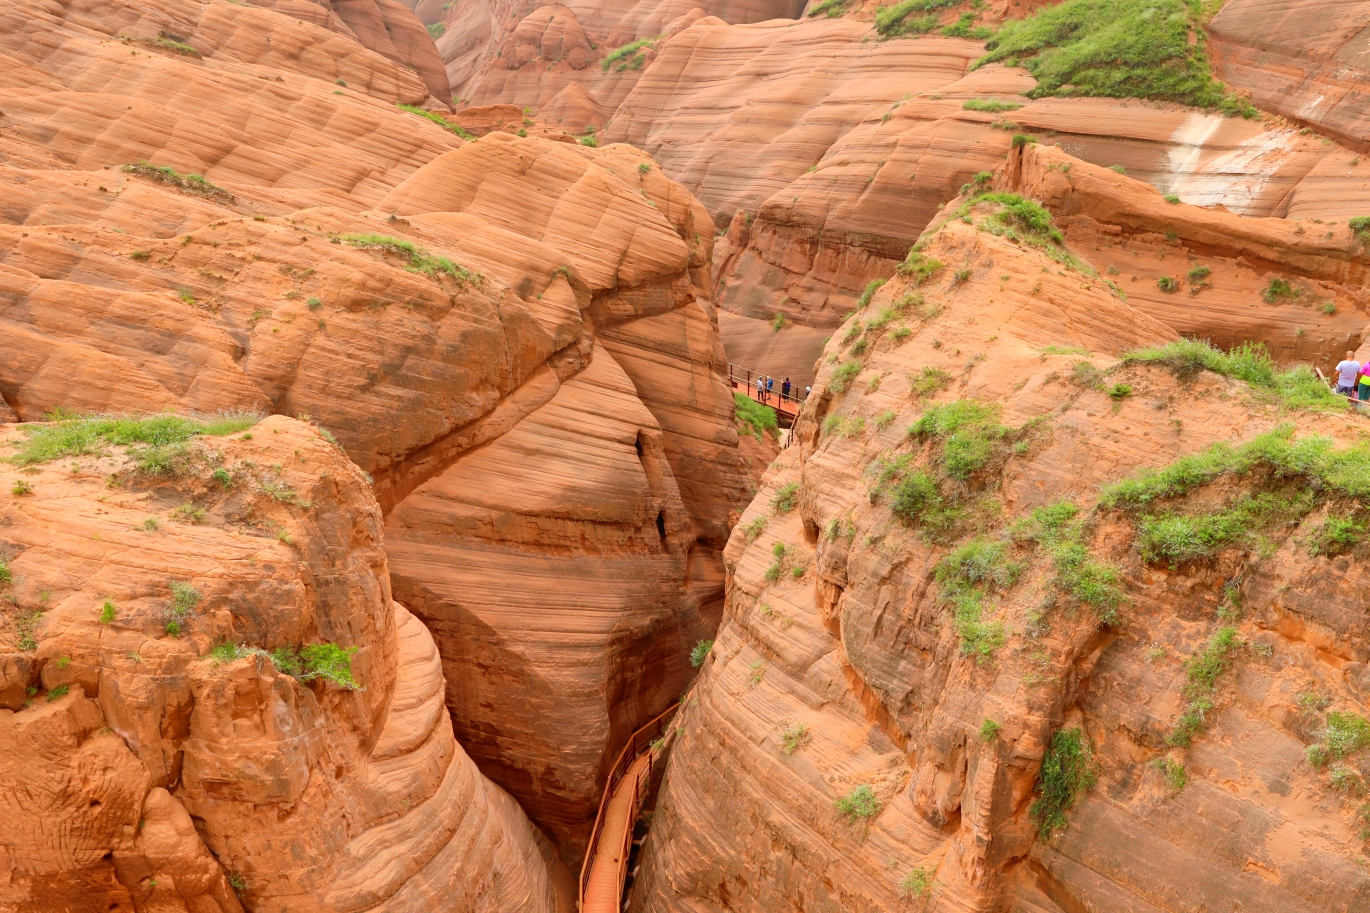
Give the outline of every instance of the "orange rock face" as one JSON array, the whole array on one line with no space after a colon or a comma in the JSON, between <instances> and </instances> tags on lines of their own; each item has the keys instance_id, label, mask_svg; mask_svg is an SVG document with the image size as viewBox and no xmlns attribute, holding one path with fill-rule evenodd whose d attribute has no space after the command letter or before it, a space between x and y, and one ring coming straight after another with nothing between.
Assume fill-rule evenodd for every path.
<instances>
[{"instance_id":1,"label":"orange rock face","mask_svg":"<svg viewBox=\"0 0 1370 913\"><path fill-rule=\"evenodd\" d=\"M310 896L331 909L368 909L394 893L393 909L423 909L422 896L454 896L457 908L548 909L566 899L558 854L576 863L598 800L598 779L626 735L677 697L688 680L687 649L715 626L722 610L722 547L748 491L709 288L713 224L702 206L641 152L622 145L596 149L497 131L472 143L396 104L432 105L422 80L325 20L229 3L161 3L137 16L116 0L60 18L42 3L10 8L5 33L28 39L3 46L0 239L0 386L6 418L33 422L57 407L76 413L241 410L312 417L370 477L390 530L370 577L395 585L439 636L422 658L424 695L445 691L462 746L427 735L422 778L379 776L380 797L311 774L327 762L327 715L252 660L197 679L184 670L214 644L132 678L138 691L100 711L150 777L186 808L210 853L249 879L253 909L294 909ZM358 740L332 779L342 782L387 748L384 706L391 684L339 699ZM284 583L223 606L225 626L241 612L256 620L243 637L310 637L313 623L262 617L259 602L293 590ZM423 626L379 597L377 644L392 679L407 662L385 638ZM263 804L316 803L243 849L236 842ZM442 789L441 806L475 817L394 824L394 803L422 803ZM165 742L159 719L189 715L196 735ZM239 702L264 720L237 744L231 733ZM110 878L103 851L61 871ZM447 710L424 697L423 718L445 732ZM28 665L5 693L22 704ZM345 828L338 817L352 801L365 806ZM115 718L124 706L142 708L132 722ZM167 812L167 836L184 823ZM482 779L464 751L500 785Z\"/></svg>"},{"instance_id":2,"label":"orange rock face","mask_svg":"<svg viewBox=\"0 0 1370 913\"><path fill-rule=\"evenodd\" d=\"M454 739L443 702L442 670L431 634L391 596L380 512L360 471L315 430L293 419L272 416L239 435L196 438L173 453L169 473L143 470L146 449L115 447L3 472L5 490L27 488L2 508L6 600L0 727L9 732L5 753L6 878L0 901L24 910L420 910L433 895L451 896L459 909L558 909L555 879L570 880L526 819L475 767ZM357 688L283 671L275 654L322 642L348 649ZM19 446L26 434L6 425L4 443Z\"/></svg>"},{"instance_id":3,"label":"orange rock face","mask_svg":"<svg viewBox=\"0 0 1370 913\"><path fill-rule=\"evenodd\" d=\"M1140 513L1100 504L1103 485L1226 441L1236 447L1290 422L1296 438L1320 434L1347 446L1364 437L1363 419L1280 408L1257 388L1205 371L1178 377L1162 366L1119 361L1124 350L1171 339L1174 333L1047 240L1037 247L997 233L994 204L959 210L955 201L924 238L922 272L893 276L827 345L813 397L728 544L726 619L685 709L633 892L634 909L647 910L938 910L1169 910L1240 905L1245 909L1357 909L1370 894L1370 878L1358 867L1360 799L1338 789L1365 764L1360 751L1312 765L1340 714L1362 715L1366 650L1362 555L1309 551L1325 518L1358 502L1337 500L1260 523L1262 540L1240 538L1202 558L1158 559ZM1248 474L1223 474L1141 514L1221 512L1246 494L1301 499L1307 482L1256 468ZM1024 519L1035 509L1067 501L1075 506L1074 553ZM1055 150L1029 150L1013 161L1042 182L1060 177ZM914 433L920 416L992 416L961 431ZM1111 587L1115 594L1079 589L1069 576L1085 554ZM1069 797L1060 818L1042 818L1042 778ZM1048 753L1062 771L1083 754L1079 780L1042 771ZM1088 183L1093 172L1077 164L1061 181ZM1029 182L1069 208L1072 197Z\"/></svg>"}]
</instances>

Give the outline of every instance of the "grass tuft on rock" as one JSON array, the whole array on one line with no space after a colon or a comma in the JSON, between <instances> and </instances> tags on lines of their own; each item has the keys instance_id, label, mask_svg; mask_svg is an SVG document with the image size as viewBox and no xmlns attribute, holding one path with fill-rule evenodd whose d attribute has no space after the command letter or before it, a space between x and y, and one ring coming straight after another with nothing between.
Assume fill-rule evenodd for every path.
<instances>
[{"instance_id":1,"label":"grass tuft on rock","mask_svg":"<svg viewBox=\"0 0 1370 913\"><path fill-rule=\"evenodd\" d=\"M734 417L739 430L752 435L759 441L768 435L774 437L778 429L778 419L774 409L758 402L741 393L734 393L735 413Z\"/></svg>"},{"instance_id":2,"label":"grass tuft on rock","mask_svg":"<svg viewBox=\"0 0 1370 913\"><path fill-rule=\"evenodd\" d=\"M21 426L27 437L9 461L20 466L48 462L66 457L103 453L109 446L143 445L136 454L144 471L158 473L171 452L167 449L183 444L198 435L223 436L240 432L255 425L261 417L254 413L223 413L216 417L201 419L171 414L138 417L92 416L63 417L49 424Z\"/></svg>"},{"instance_id":3,"label":"grass tuft on rock","mask_svg":"<svg viewBox=\"0 0 1370 913\"><path fill-rule=\"evenodd\" d=\"M1171 101L1253 118L1259 114L1248 100L1228 94L1222 84L1212 78L1206 51L1206 35L1200 23L1204 10L1203 0L1066 0L1060 4L1044 7L1026 19L1007 22L987 43L988 53L976 62L975 67L994 62L1027 68L1039 84L1027 94L1031 97L1066 96L1132 97Z\"/></svg>"},{"instance_id":4,"label":"grass tuft on rock","mask_svg":"<svg viewBox=\"0 0 1370 913\"><path fill-rule=\"evenodd\" d=\"M1037 787L1039 797L1030 808L1029 817L1036 826L1040 837L1045 841L1067 823L1067 814L1079 799L1097 780L1092 752L1081 730L1076 728L1058 730L1053 736L1042 766Z\"/></svg>"}]
</instances>

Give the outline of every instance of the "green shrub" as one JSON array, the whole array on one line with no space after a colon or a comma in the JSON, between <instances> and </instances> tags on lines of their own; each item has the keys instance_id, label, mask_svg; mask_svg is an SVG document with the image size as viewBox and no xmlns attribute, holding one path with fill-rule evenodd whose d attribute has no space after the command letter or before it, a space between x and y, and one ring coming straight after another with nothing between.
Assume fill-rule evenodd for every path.
<instances>
[{"instance_id":1,"label":"green shrub","mask_svg":"<svg viewBox=\"0 0 1370 913\"><path fill-rule=\"evenodd\" d=\"M236 202L234 195L197 174L181 174L171 167L155 166L146 161L142 161L135 164L124 165L121 170L126 173L148 178L169 185L182 192L228 203Z\"/></svg>"},{"instance_id":2,"label":"green shrub","mask_svg":"<svg viewBox=\"0 0 1370 913\"><path fill-rule=\"evenodd\" d=\"M964 481L985 466L995 454L997 446L1012 434L1010 429L998 423L999 407L995 404L985 404L972 400L959 400L953 402L931 406L909 430L913 436L934 438L942 444L941 468L949 477Z\"/></svg>"},{"instance_id":3,"label":"green shrub","mask_svg":"<svg viewBox=\"0 0 1370 913\"><path fill-rule=\"evenodd\" d=\"M435 41L445 35L446 27L445 23L439 22L426 25L426 29L431 38Z\"/></svg>"},{"instance_id":4,"label":"green shrub","mask_svg":"<svg viewBox=\"0 0 1370 913\"><path fill-rule=\"evenodd\" d=\"M1211 269L1205 265L1199 264L1191 268L1187 274L1187 278L1191 285L1197 285L1203 283L1211 274Z\"/></svg>"},{"instance_id":5,"label":"green shrub","mask_svg":"<svg viewBox=\"0 0 1370 913\"><path fill-rule=\"evenodd\" d=\"M1157 767L1173 792L1180 792L1187 784L1187 774L1183 765L1179 763L1173 762L1166 758L1159 758L1154 762Z\"/></svg>"},{"instance_id":6,"label":"green shrub","mask_svg":"<svg viewBox=\"0 0 1370 913\"><path fill-rule=\"evenodd\" d=\"M899 275L913 278L915 286L921 285L944 266L936 259L925 256L916 245L908 252L905 260L895 269Z\"/></svg>"},{"instance_id":7,"label":"green shrub","mask_svg":"<svg viewBox=\"0 0 1370 913\"><path fill-rule=\"evenodd\" d=\"M653 38L641 39L619 47L609 53L601 62L601 69L607 73L614 64L618 64L616 71L623 71L627 69L640 69L646 59L642 53L645 49L654 47L665 35L659 35Z\"/></svg>"},{"instance_id":8,"label":"green shrub","mask_svg":"<svg viewBox=\"0 0 1370 913\"><path fill-rule=\"evenodd\" d=\"M695 668L700 668L704 663L714 644L714 640L699 640L690 651L690 659L691 665Z\"/></svg>"},{"instance_id":9,"label":"green shrub","mask_svg":"<svg viewBox=\"0 0 1370 913\"><path fill-rule=\"evenodd\" d=\"M973 66L996 62L1023 66L1037 79L1037 86L1026 94L1036 98L1059 95L1147 98L1172 101L1245 115L1250 105L1228 97L1221 84L1212 78L1205 50L1204 31L1194 17L1198 7L1179 0L1066 0L1060 4L1044 7L1026 19L1007 22L987 44L988 53Z\"/></svg>"},{"instance_id":10,"label":"green shrub","mask_svg":"<svg viewBox=\"0 0 1370 913\"><path fill-rule=\"evenodd\" d=\"M920 398L935 393L950 385L951 377L949 373L940 368L924 366L919 374L910 379L910 387L913 395Z\"/></svg>"},{"instance_id":11,"label":"green shrub","mask_svg":"<svg viewBox=\"0 0 1370 913\"><path fill-rule=\"evenodd\" d=\"M1240 643L1236 628L1228 626L1221 629L1212 636L1204 649L1189 660L1186 665L1187 681L1183 691L1186 702L1186 708L1168 738L1169 743L1186 748L1206 725L1207 713L1214 708L1213 696L1216 691L1218 677L1228 668L1231 654Z\"/></svg>"},{"instance_id":12,"label":"green shrub","mask_svg":"<svg viewBox=\"0 0 1370 913\"><path fill-rule=\"evenodd\" d=\"M65 696L69 693L69 685L65 684L61 684L53 688L47 693L46 698L47 702L53 702Z\"/></svg>"},{"instance_id":13,"label":"green shrub","mask_svg":"<svg viewBox=\"0 0 1370 913\"><path fill-rule=\"evenodd\" d=\"M1351 231L1356 238L1362 241L1370 241L1370 217L1355 217L1349 220L1348 225Z\"/></svg>"},{"instance_id":14,"label":"green shrub","mask_svg":"<svg viewBox=\"0 0 1370 913\"><path fill-rule=\"evenodd\" d=\"M905 477L895 489L892 510L897 517L909 524L916 523L925 510L940 505L941 499L935 482L924 472L917 471Z\"/></svg>"},{"instance_id":15,"label":"green shrub","mask_svg":"<svg viewBox=\"0 0 1370 913\"><path fill-rule=\"evenodd\" d=\"M1286 280L1278 278L1272 278L1262 293L1262 301L1273 304L1288 300L1292 300L1298 297L1300 293Z\"/></svg>"},{"instance_id":16,"label":"green shrub","mask_svg":"<svg viewBox=\"0 0 1370 913\"><path fill-rule=\"evenodd\" d=\"M758 516L742 527L744 535L749 542L757 538L764 529L767 522L767 518L763 516Z\"/></svg>"},{"instance_id":17,"label":"green shrub","mask_svg":"<svg viewBox=\"0 0 1370 913\"><path fill-rule=\"evenodd\" d=\"M17 453L8 459L18 466L47 462L65 457L102 453L108 445L124 445L145 444L155 451L149 456L160 462L170 453L166 448L183 443L198 435L221 436L238 432L255 424L261 417L246 413L225 413L216 418L202 420L167 414L144 417L113 417L87 416L67 418L42 426L28 425L22 426L27 438Z\"/></svg>"},{"instance_id":18,"label":"green shrub","mask_svg":"<svg viewBox=\"0 0 1370 913\"><path fill-rule=\"evenodd\" d=\"M424 118L468 141L477 139L476 137L457 124L452 123L439 114L416 106L402 103L397 103L396 107L407 112Z\"/></svg>"},{"instance_id":19,"label":"green shrub","mask_svg":"<svg viewBox=\"0 0 1370 913\"><path fill-rule=\"evenodd\" d=\"M983 721L979 731L979 737L983 743L992 743L997 740L1002 728L1001 724L987 718Z\"/></svg>"},{"instance_id":20,"label":"green shrub","mask_svg":"<svg viewBox=\"0 0 1370 913\"><path fill-rule=\"evenodd\" d=\"M1118 383L1110 387L1107 392L1109 396L1115 400L1120 400L1126 398L1131 395L1133 391L1130 385L1123 383Z\"/></svg>"},{"instance_id":21,"label":"green shrub","mask_svg":"<svg viewBox=\"0 0 1370 913\"><path fill-rule=\"evenodd\" d=\"M787 513L793 510L797 504L800 487L799 482L792 482L778 488L773 498L771 506L776 513Z\"/></svg>"},{"instance_id":22,"label":"green shrub","mask_svg":"<svg viewBox=\"0 0 1370 913\"><path fill-rule=\"evenodd\" d=\"M774 436L778 429L778 419L774 409L758 402L741 393L734 392L735 422L744 433L750 433L758 440L762 440L767 434Z\"/></svg>"},{"instance_id":23,"label":"green shrub","mask_svg":"<svg viewBox=\"0 0 1370 913\"><path fill-rule=\"evenodd\" d=\"M1163 276L1157 279L1157 286L1163 292L1168 293L1172 293L1178 290L1179 284L1175 278L1168 276Z\"/></svg>"},{"instance_id":24,"label":"green shrub","mask_svg":"<svg viewBox=\"0 0 1370 913\"><path fill-rule=\"evenodd\" d=\"M1037 786L1039 797L1030 808L1029 817L1038 828L1039 836L1046 840L1067 823L1066 815L1080 797L1094 785L1096 777L1092 752L1080 729L1072 728L1057 731L1053 736L1043 763Z\"/></svg>"},{"instance_id":25,"label":"green shrub","mask_svg":"<svg viewBox=\"0 0 1370 913\"><path fill-rule=\"evenodd\" d=\"M201 602L201 594L189 584L184 582L172 581L169 586L171 593L171 598L164 613L166 619L165 628L167 635L179 637L193 609Z\"/></svg>"},{"instance_id":26,"label":"green shrub","mask_svg":"<svg viewBox=\"0 0 1370 913\"><path fill-rule=\"evenodd\" d=\"M787 755L791 755L810 740L811 736L808 727L802 723L793 723L785 727L782 732L780 742L783 753Z\"/></svg>"},{"instance_id":27,"label":"green shrub","mask_svg":"<svg viewBox=\"0 0 1370 913\"><path fill-rule=\"evenodd\" d=\"M1309 748L1309 759L1316 766L1322 766L1328 760L1339 760L1350 754L1361 751L1370 746L1370 722L1356 714L1333 711L1327 715L1326 725L1320 743Z\"/></svg>"},{"instance_id":28,"label":"green shrub","mask_svg":"<svg viewBox=\"0 0 1370 913\"><path fill-rule=\"evenodd\" d=\"M836 393L841 393L845 392L861 371L863 366L860 361L847 361L835 369L829 383L829 389Z\"/></svg>"},{"instance_id":29,"label":"green shrub","mask_svg":"<svg viewBox=\"0 0 1370 913\"><path fill-rule=\"evenodd\" d=\"M1350 518L1328 517L1314 534L1310 543L1310 550L1313 555L1323 555L1333 557L1345 554L1367 539L1367 530L1366 525Z\"/></svg>"},{"instance_id":30,"label":"green shrub","mask_svg":"<svg viewBox=\"0 0 1370 913\"><path fill-rule=\"evenodd\" d=\"M902 899L920 899L930 895L933 883L934 873L932 869L920 867L914 867L900 882L898 888L898 896Z\"/></svg>"},{"instance_id":31,"label":"green shrub","mask_svg":"<svg viewBox=\"0 0 1370 913\"><path fill-rule=\"evenodd\" d=\"M996 98L987 100L977 99L966 100L963 104L963 109L980 112L997 113L1016 110L1023 107L1023 103L1002 101Z\"/></svg>"},{"instance_id":32,"label":"green shrub","mask_svg":"<svg viewBox=\"0 0 1370 913\"><path fill-rule=\"evenodd\" d=\"M1165 202L1172 204L1180 204L1181 200L1179 196L1174 194L1166 194L1164 197Z\"/></svg>"},{"instance_id":33,"label":"green shrub","mask_svg":"<svg viewBox=\"0 0 1370 913\"><path fill-rule=\"evenodd\" d=\"M1037 142L1036 138L1029 135L1021 134L1015 134L1012 138L1010 147L1015 149L1028 144Z\"/></svg>"},{"instance_id":34,"label":"green shrub","mask_svg":"<svg viewBox=\"0 0 1370 913\"><path fill-rule=\"evenodd\" d=\"M480 273L470 271L445 257L435 256L404 239L374 234L348 234L341 235L341 240L352 246L363 249L374 249L408 258L407 270L433 278L442 273L463 283L480 285L484 279Z\"/></svg>"},{"instance_id":35,"label":"green shrub","mask_svg":"<svg viewBox=\"0 0 1370 913\"><path fill-rule=\"evenodd\" d=\"M839 812L853 821L869 819L877 815L881 807L878 799L872 787L867 784L861 784L855 788L846 796L835 800L835 805Z\"/></svg>"}]
</instances>

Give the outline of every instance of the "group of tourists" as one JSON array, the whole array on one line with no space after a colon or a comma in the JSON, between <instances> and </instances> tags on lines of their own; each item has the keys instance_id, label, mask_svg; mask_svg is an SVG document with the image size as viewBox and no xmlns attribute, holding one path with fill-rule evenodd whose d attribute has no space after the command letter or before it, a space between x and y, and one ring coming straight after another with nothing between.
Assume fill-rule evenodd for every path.
<instances>
[{"instance_id":1,"label":"group of tourists","mask_svg":"<svg viewBox=\"0 0 1370 913\"><path fill-rule=\"evenodd\" d=\"M756 398L758 402L765 403L777 398L777 402L787 399L794 400L799 399L797 387L793 387L789 378L784 378L780 385L780 392L778 400L774 391L775 384L774 378L767 376L758 376L756 380ZM804 391L804 398L806 398L811 388L806 387Z\"/></svg>"},{"instance_id":2,"label":"group of tourists","mask_svg":"<svg viewBox=\"0 0 1370 913\"><path fill-rule=\"evenodd\" d=\"M1363 363L1355 360L1354 352L1346 351L1346 358L1336 366L1337 376L1336 393L1355 398L1362 402L1370 401L1370 359Z\"/></svg>"}]
</instances>

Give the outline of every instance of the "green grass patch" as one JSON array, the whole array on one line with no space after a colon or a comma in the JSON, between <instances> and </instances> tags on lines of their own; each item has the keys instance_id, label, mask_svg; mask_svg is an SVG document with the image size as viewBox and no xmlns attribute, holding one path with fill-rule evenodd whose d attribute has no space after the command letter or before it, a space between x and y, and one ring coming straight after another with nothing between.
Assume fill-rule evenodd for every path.
<instances>
[{"instance_id":1,"label":"green grass patch","mask_svg":"<svg viewBox=\"0 0 1370 913\"><path fill-rule=\"evenodd\" d=\"M445 23L439 22L426 25L426 29L431 38L435 41L443 36L446 31L446 27Z\"/></svg>"},{"instance_id":2,"label":"green grass patch","mask_svg":"<svg viewBox=\"0 0 1370 913\"><path fill-rule=\"evenodd\" d=\"M197 174L183 174L170 167L153 165L146 161L125 165L120 169L126 173L148 178L169 185L181 192L229 203L236 201L235 196L223 188L213 184L202 176Z\"/></svg>"},{"instance_id":3,"label":"green grass patch","mask_svg":"<svg viewBox=\"0 0 1370 913\"><path fill-rule=\"evenodd\" d=\"M842 393L846 391L861 371L863 366L862 362L849 360L840 365L834 371L829 383L829 389L836 393Z\"/></svg>"},{"instance_id":4,"label":"green grass patch","mask_svg":"<svg viewBox=\"0 0 1370 913\"><path fill-rule=\"evenodd\" d=\"M856 308L858 311L867 307L877 291L886 284L887 280L883 278L878 278L870 282L866 287L860 296L856 304Z\"/></svg>"},{"instance_id":5,"label":"green grass patch","mask_svg":"<svg viewBox=\"0 0 1370 913\"><path fill-rule=\"evenodd\" d=\"M404 239L374 234L349 234L341 235L341 240L354 247L376 250L406 258L408 262L407 270L433 278L446 275L463 283L478 285L484 280L482 274L468 270L445 257L436 256Z\"/></svg>"},{"instance_id":6,"label":"green grass patch","mask_svg":"<svg viewBox=\"0 0 1370 913\"><path fill-rule=\"evenodd\" d=\"M1248 101L1227 94L1222 84L1212 78L1206 51L1206 35L1198 20L1203 10L1199 0L1067 0L1061 4L1045 7L1026 19L1007 22L987 44L988 52L974 66L995 62L1024 67L1039 81L1030 97L1067 96L1134 97L1172 101L1220 111L1226 115L1258 116Z\"/></svg>"},{"instance_id":7,"label":"green grass patch","mask_svg":"<svg viewBox=\"0 0 1370 913\"><path fill-rule=\"evenodd\" d=\"M909 430L911 436L931 439L941 444L940 467L949 477L963 482L987 466L1014 434L1013 430L998 423L999 408L997 404L986 404L973 400L959 400L930 407Z\"/></svg>"},{"instance_id":8,"label":"green grass patch","mask_svg":"<svg viewBox=\"0 0 1370 913\"><path fill-rule=\"evenodd\" d=\"M187 582L172 581L169 586L171 593L171 597L164 612L166 633L171 636L179 636L183 631L193 610L202 600L201 594Z\"/></svg>"},{"instance_id":9,"label":"green grass patch","mask_svg":"<svg viewBox=\"0 0 1370 913\"><path fill-rule=\"evenodd\" d=\"M441 115L409 104L397 103L397 107L407 112L424 118L453 133L465 140L471 141L477 139L476 135L471 134L462 127L449 121Z\"/></svg>"},{"instance_id":10,"label":"green grass patch","mask_svg":"<svg viewBox=\"0 0 1370 913\"><path fill-rule=\"evenodd\" d=\"M1349 553L1367 539L1367 525L1352 518L1330 516L1320 525L1311 538L1309 545L1311 554L1334 557Z\"/></svg>"},{"instance_id":11,"label":"green grass patch","mask_svg":"<svg viewBox=\"0 0 1370 913\"><path fill-rule=\"evenodd\" d=\"M213 418L198 419L172 414L137 417L80 416L62 418L50 424L21 426L27 437L9 461L20 466L42 463L66 457L101 454L111 445L122 446L135 445L134 455L144 471L158 473L169 467L169 461L175 454L174 448L199 435L222 436L239 432L255 425L261 416L250 413L225 413Z\"/></svg>"},{"instance_id":12,"label":"green grass patch","mask_svg":"<svg viewBox=\"0 0 1370 913\"><path fill-rule=\"evenodd\" d=\"M932 889L934 877L934 872L931 868L915 867L906 874L899 884L897 889L898 895L901 899L921 899L929 896Z\"/></svg>"},{"instance_id":13,"label":"green grass patch","mask_svg":"<svg viewBox=\"0 0 1370 913\"><path fill-rule=\"evenodd\" d=\"M944 266L939 260L925 256L919 249L917 244L908 253L905 260L898 266L896 271L899 275L912 278L915 286L920 286Z\"/></svg>"},{"instance_id":14,"label":"green grass patch","mask_svg":"<svg viewBox=\"0 0 1370 913\"><path fill-rule=\"evenodd\" d=\"M910 378L910 389L913 395L920 398L931 395L949 386L951 382L951 375L941 368L926 366L921 369L919 374Z\"/></svg>"},{"instance_id":15,"label":"green grass patch","mask_svg":"<svg viewBox=\"0 0 1370 913\"><path fill-rule=\"evenodd\" d=\"M702 666L713 646L714 640L699 640L690 651L690 660L692 667L699 668Z\"/></svg>"},{"instance_id":16,"label":"green grass patch","mask_svg":"<svg viewBox=\"0 0 1370 913\"><path fill-rule=\"evenodd\" d=\"M630 69L639 69L644 65L645 59L644 53L647 48L653 48L665 35L659 35L652 38L642 39L619 47L609 53L601 62L601 69L607 73L612 66L618 72Z\"/></svg>"},{"instance_id":17,"label":"green grass patch","mask_svg":"<svg viewBox=\"0 0 1370 913\"><path fill-rule=\"evenodd\" d=\"M1186 663L1186 682L1183 693L1186 700L1186 708L1168 738L1170 744L1186 748L1205 727L1208 713L1214 708L1213 700L1219 677L1229 667L1233 651L1240 646L1236 628L1228 626L1221 629L1212 636L1204 649Z\"/></svg>"},{"instance_id":18,"label":"green grass patch","mask_svg":"<svg viewBox=\"0 0 1370 913\"><path fill-rule=\"evenodd\" d=\"M798 482L792 482L778 488L772 500L772 509L778 513L788 513L796 507L800 486Z\"/></svg>"},{"instance_id":19,"label":"green grass patch","mask_svg":"<svg viewBox=\"0 0 1370 913\"><path fill-rule=\"evenodd\" d=\"M1002 730L1002 725L991 719L987 718L983 721L978 733L979 737L981 741L987 744L995 742Z\"/></svg>"},{"instance_id":20,"label":"green grass patch","mask_svg":"<svg viewBox=\"0 0 1370 913\"><path fill-rule=\"evenodd\" d=\"M1263 345L1245 343L1225 352L1201 340L1181 339L1162 346L1135 350L1126 354L1123 361L1129 364L1157 364L1169 368L1176 377L1185 378L1206 370L1245 381L1253 387L1267 392L1277 401L1289 408L1329 412L1343 412L1351 408L1346 399L1333 393L1319 380L1311 367L1301 364L1285 370L1279 369Z\"/></svg>"},{"instance_id":21,"label":"green grass patch","mask_svg":"<svg viewBox=\"0 0 1370 913\"><path fill-rule=\"evenodd\" d=\"M938 26L938 17L931 14L938 10L955 5L959 0L903 0L897 4L880 8L876 13L875 26L878 33L885 37L894 37L902 35L925 34Z\"/></svg>"},{"instance_id":22,"label":"green grass patch","mask_svg":"<svg viewBox=\"0 0 1370 913\"><path fill-rule=\"evenodd\" d=\"M1003 101L996 98L994 99L969 99L964 102L962 107L966 110L991 113L998 113L1017 110L1023 107L1023 103Z\"/></svg>"},{"instance_id":23,"label":"green grass patch","mask_svg":"<svg viewBox=\"0 0 1370 913\"><path fill-rule=\"evenodd\" d=\"M1030 806L1029 817L1038 829L1039 836L1045 841L1067 823L1067 814L1079 799L1097 780L1092 752L1082 732L1077 728L1058 730L1053 736L1042 766L1037 786L1039 798Z\"/></svg>"},{"instance_id":24,"label":"green grass patch","mask_svg":"<svg viewBox=\"0 0 1370 913\"><path fill-rule=\"evenodd\" d=\"M872 787L868 784L861 784L855 788L848 795L835 800L835 806L839 812L853 821L867 820L877 815L881 807L878 799Z\"/></svg>"},{"instance_id":25,"label":"green grass patch","mask_svg":"<svg viewBox=\"0 0 1370 913\"><path fill-rule=\"evenodd\" d=\"M957 548L940 561L934 576L941 587L943 599L951 604L962 655L975 656L978 662L989 658L1006 641L1002 622L984 620L985 600L989 593L1011 587L1021 572L1021 566L1007 559L1008 543L979 537Z\"/></svg>"},{"instance_id":26,"label":"green grass patch","mask_svg":"<svg viewBox=\"0 0 1370 913\"><path fill-rule=\"evenodd\" d=\"M811 17L823 16L827 18L838 18L845 12L850 3L850 0L825 0L809 11L808 16Z\"/></svg>"},{"instance_id":27,"label":"green grass patch","mask_svg":"<svg viewBox=\"0 0 1370 913\"><path fill-rule=\"evenodd\" d=\"M757 440L761 440L767 435L774 436L778 429L778 419L774 409L758 402L743 394L734 392L735 421L740 430L753 435Z\"/></svg>"},{"instance_id":28,"label":"green grass patch","mask_svg":"<svg viewBox=\"0 0 1370 913\"><path fill-rule=\"evenodd\" d=\"M1370 217L1354 217L1348 221L1348 226L1354 237L1363 242L1370 242Z\"/></svg>"},{"instance_id":29,"label":"green grass patch","mask_svg":"<svg viewBox=\"0 0 1370 913\"><path fill-rule=\"evenodd\" d=\"M1088 533L1086 521L1073 503L1063 501L1037 508L1013 527L1013 538L1034 542L1043 549L1052 560L1055 576L1052 582L1057 590L1072 597L1098 615L1105 623L1116 623L1118 610L1126 598L1120 584L1121 572L1111 563L1094 557L1085 542Z\"/></svg>"}]
</instances>

